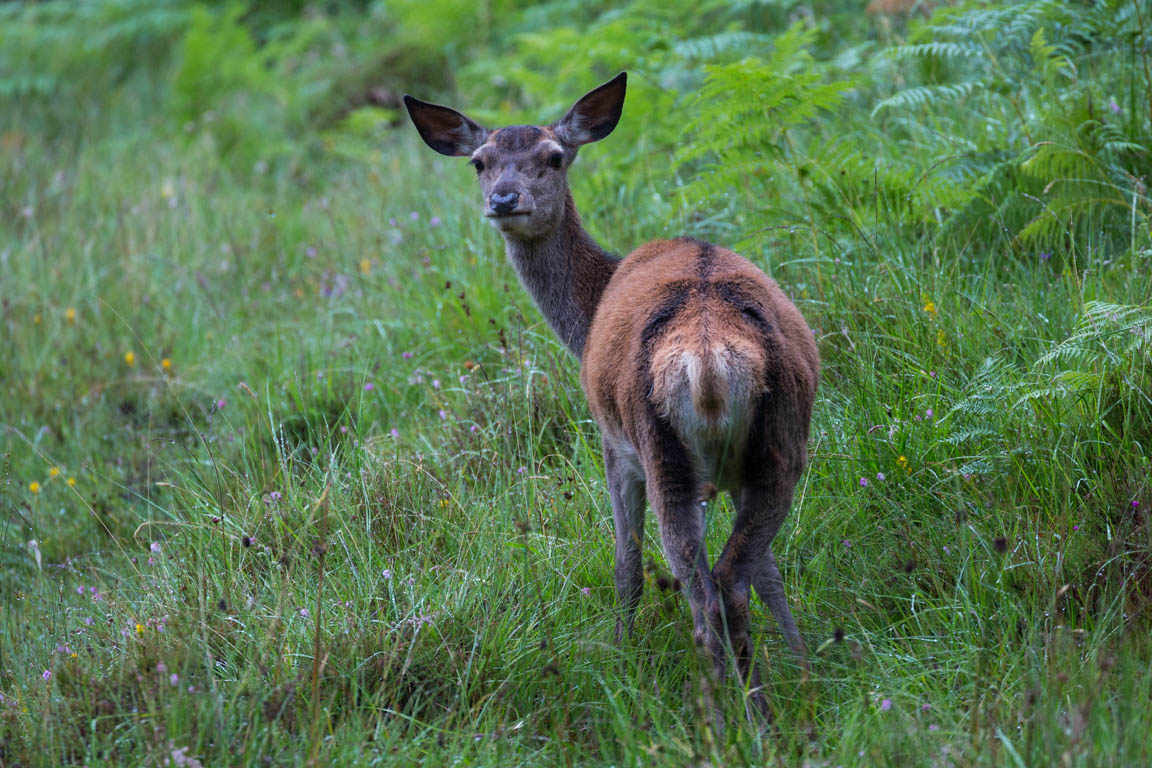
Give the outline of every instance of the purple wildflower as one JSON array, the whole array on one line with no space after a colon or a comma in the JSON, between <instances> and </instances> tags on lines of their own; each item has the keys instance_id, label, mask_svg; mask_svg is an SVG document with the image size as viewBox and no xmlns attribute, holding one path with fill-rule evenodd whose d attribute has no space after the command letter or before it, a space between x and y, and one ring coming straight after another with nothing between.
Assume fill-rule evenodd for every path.
<instances>
[{"instance_id":1,"label":"purple wildflower","mask_svg":"<svg viewBox=\"0 0 1152 768\"><path fill-rule=\"evenodd\" d=\"M852 546L852 542L850 540L846 539L842 541L842 545L846 548L850 548Z\"/></svg>"},{"instance_id":2,"label":"purple wildflower","mask_svg":"<svg viewBox=\"0 0 1152 768\"><path fill-rule=\"evenodd\" d=\"M925 413L925 417L930 419L934 417L934 411L932 408L928 408Z\"/></svg>"},{"instance_id":3,"label":"purple wildflower","mask_svg":"<svg viewBox=\"0 0 1152 768\"><path fill-rule=\"evenodd\" d=\"M886 698L881 701L880 706L881 711L887 711L891 709L892 705L891 699Z\"/></svg>"},{"instance_id":4,"label":"purple wildflower","mask_svg":"<svg viewBox=\"0 0 1152 768\"><path fill-rule=\"evenodd\" d=\"M429 225L432 227L438 227L442 223L439 216L432 216L429 221Z\"/></svg>"},{"instance_id":5,"label":"purple wildflower","mask_svg":"<svg viewBox=\"0 0 1152 768\"><path fill-rule=\"evenodd\" d=\"M161 545L157 542L153 541L150 545L150 551L154 553L159 553L161 550Z\"/></svg>"},{"instance_id":6,"label":"purple wildflower","mask_svg":"<svg viewBox=\"0 0 1152 768\"><path fill-rule=\"evenodd\" d=\"M1045 251L1041 251L1039 255L1040 261L1047 261L1051 259L1053 253Z\"/></svg>"},{"instance_id":7,"label":"purple wildflower","mask_svg":"<svg viewBox=\"0 0 1152 768\"><path fill-rule=\"evenodd\" d=\"M884 473L882 472L878 472L876 476L877 481L881 482L885 481L886 477Z\"/></svg>"},{"instance_id":8,"label":"purple wildflower","mask_svg":"<svg viewBox=\"0 0 1152 768\"><path fill-rule=\"evenodd\" d=\"M392 572L388 568L382 570L382 577L386 580L392 580Z\"/></svg>"},{"instance_id":9,"label":"purple wildflower","mask_svg":"<svg viewBox=\"0 0 1152 768\"><path fill-rule=\"evenodd\" d=\"M216 401L216 409L220 410L224 409L227 403L225 398L221 398Z\"/></svg>"},{"instance_id":10,"label":"purple wildflower","mask_svg":"<svg viewBox=\"0 0 1152 768\"><path fill-rule=\"evenodd\" d=\"M1120 105L1112 98L1109 105L1110 110L1115 114L1119 114L1122 111Z\"/></svg>"},{"instance_id":11,"label":"purple wildflower","mask_svg":"<svg viewBox=\"0 0 1152 768\"><path fill-rule=\"evenodd\" d=\"M410 212L409 216L412 221L418 221L420 217L420 216L419 212L415 211L411 211L413 212Z\"/></svg>"},{"instance_id":12,"label":"purple wildflower","mask_svg":"<svg viewBox=\"0 0 1152 768\"><path fill-rule=\"evenodd\" d=\"M581 589L581 593L585 596L589 596L590 594L590 588L586 586L582 588Z\"/></svg>"},{"instance_id":13,"label":"purple wildflower","mask_svg":"<svg viewBox=\"0 0 1152 768\"><path fill-rule=\"evenodd\" d=\"M299 608L298 612L301 618L308 619L310 616L310 611L306 608Z\"/></svg>"},{"instance_id":14,"label":"purple wildflower","mask_svg":"<svg viewBox=\"0 0 1152 768\"><path fill-rule=\"evenodd\" d=\"M393 427L390 431L391 438L398 439L400 435L398 429L394 428Z\"/></svg>"},{"instance_id":15,"label":"purple wildflower","mask_svg":"<svg viewBox=\"0 0 1152 768\"><path fill-rule=\"evenodd\" d=\"M49 670L44 670L41 676L44 681L50 680L52 676L52 672Z\"/></svg>"},{"instance_id":16,"label":"purple wildflower","mask_svg":"<svg viewBox=\"0 0 1152 768\"><path fill-rule=\"evenodd\" d=\"M443 409L441 409L437 412L442 421L447 419L448 415L447 411Z\"/></svg>"},{"instance_id":17,"label":"purple wildflower","mask_svg":"<svg viewBox=\"0 0 1152 768\"><path fill-rule=\"evenodd\" d=\"M867 478L863 477L862 476L859 480L859 485L862 487L867 487L869 484Z\"/></svg>"},{"instance_id":18,"label":"purple wildflower","mask_svg":"<svg viewBox=\"0 0 1152 768\"><path fill-rule=\"evenodd\" d=\"M402 354L402 358L405 359L410 359L413 357L413 353L410 351L404 351Z\"/></svg>"},{"instance_id":19,"label":"purple wildflower","mask_svg":"<svg viewBox=\"0 0 1152 768\"><path fill-rule=\"evenodd\" d=\"M363 387L364 391L372 391L374 388L374 384L371 382L366 382Z\"/></svg>"},{"instance_id":20,"label":"purple wildflower","mask_svg":"<svg viewBox=\"0 0 1152 768\"><path fill-rule=\"evenodd\" d=\"M156 666L156 672L159 674L164 674L167 672L167 668L163 661L159 661Z\"/></svg>"},{"instance_id":21,"label":"purple wildflower","mask_svg":"<svg viewBox=\"0 0 1152 768\"><path fill-rule=\"evenodd\" d=\"M172 673L169 677L169 681L170 685L174 687L178 685L179 681L179 677L176 673Z\"/></svg>"}]
</instances>

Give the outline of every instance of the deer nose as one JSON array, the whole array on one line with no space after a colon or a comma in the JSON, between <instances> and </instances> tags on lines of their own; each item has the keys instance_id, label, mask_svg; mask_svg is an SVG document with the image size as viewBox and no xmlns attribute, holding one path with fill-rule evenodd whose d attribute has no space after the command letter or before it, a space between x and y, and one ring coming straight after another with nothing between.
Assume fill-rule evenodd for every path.
<instances>
[{"instance_id":1,"label":"deer nose","mask_svg":"<svg viewBox=\"0 0 1152 768\"><path fill-rule=\"evenodd\" d=\"M519 199L519 193L514 191L505 193L493 193L490 197L490 204L494 213L498 215L508 214L515 210Z\"/></svg>"}]
</instances>

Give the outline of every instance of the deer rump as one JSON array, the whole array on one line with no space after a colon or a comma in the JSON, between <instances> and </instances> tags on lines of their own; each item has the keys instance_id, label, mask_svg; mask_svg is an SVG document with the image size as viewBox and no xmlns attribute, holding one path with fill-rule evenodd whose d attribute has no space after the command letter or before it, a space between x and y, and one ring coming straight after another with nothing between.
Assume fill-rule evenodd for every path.
<instances>
[{"instance_id":1,"label":"deer rump","mask_svg":"<svg viewBox=\"0 0 1152 768\"><path fill-rule=\"evenodd\" d=\"M815 366L800 350L812 338L803 319L773 281L741 256L707 243L686 239L646 244L627 258L612 278L592 325L583 361L582 380L593 413L610 442L645 465L645 450L662 450L653 431L673 434L688 455L696 487L738 488L745 479L743 453L762 407L784 406L800 392L776 391L772 383L791 378L780 373L808 371Z\"/></svg>"},{"instance_id":2,"label":"deer rump","mask_svg":"<svg viewBox=\"0 0 1152 768\"><path fill-rule=\"evenodd\" d=\"M666 420L694 458L700 481L721 485L729 473L726 460L741 452L757 402L764 391L765 352L744 329L716 323L714 318L725 310L714 305L724 300L713 297L691 297L686 303L681 321L653 346L649 372L651 387L648 399L660 417Z\"/></svg>"}]
</instances>

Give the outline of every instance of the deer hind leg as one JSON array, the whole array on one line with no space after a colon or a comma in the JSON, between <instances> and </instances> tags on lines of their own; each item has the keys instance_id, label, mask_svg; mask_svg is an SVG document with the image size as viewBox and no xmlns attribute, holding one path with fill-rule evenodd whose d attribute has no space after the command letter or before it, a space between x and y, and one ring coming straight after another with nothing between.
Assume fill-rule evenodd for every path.
<instances>
[{"instance_id":1,"label":"deer hind leg","mask_svg":"<svg viewBox=\"0 0 1152 768\"><path fill-rule=\"evenodd\" d=\"M645 491L644 480L619 454L605 439L604 446L605 467L612 505L615 528L615 586L620 613L617 624L616 637L618 643L622 643L625 635L631 632L643 589L642 543L644 535Z\"/></svg>"},{"instance_id":2,"label":"deer hind leg","mask_svg":"<svg viewBox=\"0 0 1152 768\"><path fill-rule=\"evenodd\" d=\"M763 600L766 583L763 578L766 559L771 560L779 588L778 592L771 592L770 610L787 612L787 622L795 633L795 625L791 618L771 553L770 545L785 519L791 499L790 489L785 493L778 487L744 487L737 496L737 508L732 533L713 569L713 575L722 603L727 634L742 681L751 689L753 702L763 714L767 714L766 703L760 689L760 679L749 629L749 610L750 588L754 585Z\"/></svg>"},{"instance_id":3,"label":"deer hind leg","mask_svg":"<svg viewBox=\"0 0 1152 768\"><path fill-rule=\"evenodd\" d=\"M661 539L667 562L673 574L681 584L692 611L695 644L710 654L717 680L724 676L726 656L723 640L721 605L709 567L704 537L705 527L704 508L700 501L695 477L682 446L677 442L664 441L662 454L645 463L649 501L659 521Z\"/></svg>"},{"instance_id":4,"label":"deer hind leg","mask_svg":"<svg viewBox=\"0 0 1152 768\"><path fill-rule=\"evenodd\" d=\"M807 667L807 648L800 634L790 609L781 576L772 550L769 548L766 553L760 570L753 579L753 585L759 597L768 607L786 641L803 666Z\"/></svg>"}]
</instances>

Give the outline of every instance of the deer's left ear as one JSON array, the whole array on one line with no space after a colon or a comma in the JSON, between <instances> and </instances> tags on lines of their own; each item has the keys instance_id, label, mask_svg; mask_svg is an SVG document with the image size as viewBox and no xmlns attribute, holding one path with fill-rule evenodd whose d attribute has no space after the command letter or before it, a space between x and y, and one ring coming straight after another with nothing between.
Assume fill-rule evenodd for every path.
<instances>
[{"instance_id":1,"label":"deer's left ear","mask_svg":"<svg viewBox=\"0 0 1152 768\"><path fill-rule=\"evenodd\" d=\"M578 146L605 138L616 126L620 118L626 92L626 73L622 72L611 80L584 95L554 127L561 140L572 146Z\"/></svg>"},{"instance_id":2,"label":"deer's left ear","mask_svg":"<svg viewBox=\"0 0 1152 768\"><path fill-rule=\"evenodd\" d=\"M435 151L448 156L469 156L487 140L488 131L463 114L450 108L421 101L405 94L403 100L411 119L425 143Z\"/></svg>"}]
</instances>

